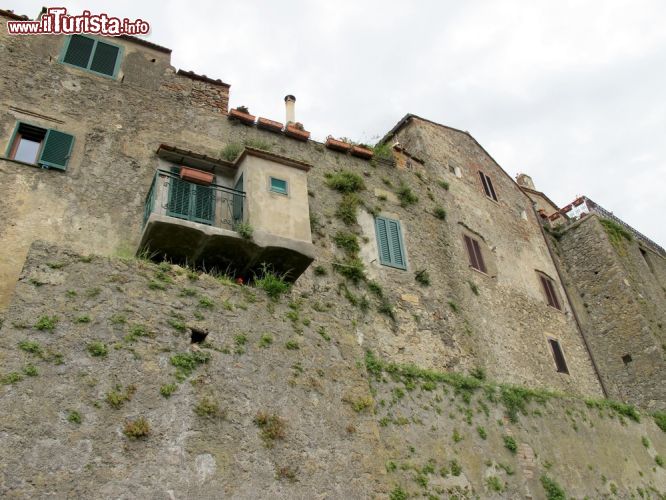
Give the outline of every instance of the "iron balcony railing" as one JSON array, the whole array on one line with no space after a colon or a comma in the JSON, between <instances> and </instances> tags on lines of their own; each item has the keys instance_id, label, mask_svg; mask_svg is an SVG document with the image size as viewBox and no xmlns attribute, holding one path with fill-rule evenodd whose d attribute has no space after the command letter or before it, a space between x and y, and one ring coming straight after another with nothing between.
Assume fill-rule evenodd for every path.
<instances>
[{"instance_id":1,"label":"iron balcony railing","mask_svg":"<svg viewBox=\"0 0 666 500\"><path fill-rule=\"evenodd\" d=\"M202 185L182 180L178 174L165 170L157 170L154 177L145 201L143 224L145 225L151 213L157 213L177 218L213 226L232 229L238 224L244 221L245 192L215 184L207 185Z\"/></svg>"}]
</instances>

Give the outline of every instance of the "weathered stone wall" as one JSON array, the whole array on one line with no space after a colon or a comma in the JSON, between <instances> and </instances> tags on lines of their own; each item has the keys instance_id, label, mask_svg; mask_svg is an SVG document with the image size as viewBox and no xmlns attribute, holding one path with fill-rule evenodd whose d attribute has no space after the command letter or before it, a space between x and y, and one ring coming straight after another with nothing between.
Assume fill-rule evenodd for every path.
<instances>
[{"instance_id":1,"label":"weathered stone wall","mask_svg":"<svg viewBox=\"0 0 666 500\"><path fill-rule=\"evenodd\" d=\"M460 301L465 323L480 341L473 348L492 377L519 383L537 380L540 386L560 387L589 394L598 394L600 390L597 379L566 299L530 200L517 185L468 134L415 118L398 132L397 138L403 147L425 161L423 182L418 184L420 193L427 194L421 186L437 186L437 181L447 181L449 190L433 187L435 203L446 209L447 217L440 231L430 233L440 238L440 252L433 251L429 266L441 266L443 277L455 301ZM470 267L462 234L476 235L484 249L489 272L486 276ZM563 308L561 312L548 305L537 271L542 272L554 280ZM556 339L562 346L571 375L556 373L547 338ZM485 195L478 173L479 168L491 177L498 199L497 203ZM470 282L480 291L478 297L472 293ZM457 170L461 176L455 175L451 170Z\"/></svg>"},{"instance_id":2,"label":"weathered stone wall","mask_svg":"<svg viewBox=\"0 0 666 500\"><path fill-rule=\"evenodd\" d=\"M60 247L39 243L33 245L0 332L0 497L9 498L386 498L391 491L441 498L547 498L540 478L546 474L572 497L598 498L615 491L619 497L659 498L666 490L666 472L655 461L666 454L666 436L646 414L635 423L630 407L616 412L602 402L590 402L500 387L473 379L384 364L379 357L365 359L358 327L367 322L382 322L374 311L366 319L345 307L333 289L313 280L273 302L261 289L234 285L211 276L164 264L81 255ZM255 420L259 412L278 415L284 424L282 439L265 438ZM147 437L132 439L124 434L126 422L146 418L151 429ZM171 361L185 354L209 357L188 373ZM190 328L208 331L205 344L191 345ZM507 449L504 436L514 437L516 454ZM172 383L170 398L159 394Z\"/></svg>"},{"instance_id":3,"label":"weathered stone wall","mask_svg":"<svg viewBox=\"0 0 666 500\"><path fill-rule=\"evenodd\" d=\"M193 106L188 96L163 87L169 82L202 83L176 74L173 68L146 62L152 77L143 77L136 61L123 69L124 80L113 81L56 62L64 38L50 36L36 43L25 37L4 38L0 61L5 69L0 85L0 137L8 144L17 119L75 134L74 150L66 172L43 170L0 159L0 236L3 242L0 263L0 304L7 304L31 241L38 239L70 244L75 250L106 255L134 253L139 243L144 201L158 163L155 152L161 142L217 158L226 144L248 142L314 165L308 176L311 221L319 254L310 271L299 279L298 287L316 286L349 298L348 308L363 318L361 308L382 309L387 313L373 321L359 320L357 336L381 355L400 361L412 361L432 367L465 371L480 366L497 379L591 395L601 392L566 305L563 313L547 306L535 270L557 277L527 199L510 179L493 174L501 203L491 202L479 192L478 178L466 170L460 180L447 170L446 157L465 169L474 162L489 165L490 159L467 134L444 134L428 128L428 146L433 151L425 165L410 171L379 162L372 163L332 151L313 141L307 143L232 122L213 108ZM401 220L408 264L406 271L379 265L373 214L385 215ZM331 269L333 263L344 260L345 251L338 249L332 239L340 229L357 233L366 276L380 285L384 298L376 297L365 283L348 283ZM368 188L359 192L358 223L347 227L336 216L343 196L327 187L325 175L343 169L362 175ZM483 275L469 269L461 235L464 229L480 234L487 247L489 269L497 269L496 275ZM557 374L546 336L556 337L562 343L571 375ZM416 204L402 207L397 195L402 183L420 198ZM415 273L426 270L430 276L430 287L416 282ZM329 275L315 279L313 270L321 265ZM435 216L438 206L449 212L444 222ZM450 182L449 191L437 184L439 180Z\"/></svg>"},{"instance_id":4,"label":"weathered stone wall","mask_svg":"<svg viewBox=\"0 0 666 500\"><path fill-rule=\"evenodd\" d=\"M645 258L638 243L621 237L613 244L596 215L589 215L567 228L556 243L556 250L566 274L566 280L586 337L610 397L627 401L650 408L666 408L666 332L666 291L660 278L666 270L666 260L647 248Z\"/></svg>"},{"instance_id":5,"label":"weathered stone wall","mask_svg":"<svg viewBox=\"0 0 666 500\"><path fill-rule=\"evenodd\" d=\"M117 251L134 252L140 233L140 211L157 164L154 153L161 142L184 146L189 149L217 154L229 138L219 131L218 123L224 122L228 103L228 87L178 75L170 64L168 54L122 39L112 40L123 47L123 60L117 80L106 78L58 62L65 40L63 36L26 37L8 36L5 24L7 19L0 17L0 124L0 150L5 154L17 122L21 121L45 128L54 128L76 136L67 172L41 170L0 158L0 205L3 215L0 225L0 235L3 245L0 261L0 308L6 306L30 243L37 238L69 243L80 250L108 254Z\"/></svg>"}]
</instances>

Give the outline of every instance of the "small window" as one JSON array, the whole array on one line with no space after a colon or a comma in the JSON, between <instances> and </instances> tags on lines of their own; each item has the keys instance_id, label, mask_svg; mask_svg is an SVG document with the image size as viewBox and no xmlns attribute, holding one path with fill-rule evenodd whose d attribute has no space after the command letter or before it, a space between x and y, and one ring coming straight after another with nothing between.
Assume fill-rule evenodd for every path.
<instances>
[{"instance_id":1,"label":"small window","mask_svg":"<svg viewBox=\"0 0 666 500\"><path fill-rule=\"evenodd\" d=\"M485 175L483 172L479 171L479 174L486 196L494 200L495 201L499 201L496 194L491 180L489 176Z\"/></svg>"},{"instance_id":2,"label":"small window","mask_svg":"<svg viewBox=\"0 0 666 500\"><path fill-rule=\"evenodd\" d=\"M380 262L383 265L400 269L406 269L406 261L403 240L399 221L377 216L376 221L376 232Z\"/></svg>"},{"instance_id":3,"label":"small window","mask_svg":"<svg viewBox=\"0 0 666 500\"><path fill-rule=\"evenodd\" d=\"M549 305L561 311L561 306L555 286L554 281L546 276L539 273L540 280Z\"/></svg>"},{"instance_id":4,"label":"small window","mask_svg":"<svg viewBox=\"0 0 666 500\"><path fill-rule=\"evenodd\" d=\"M68 134L52 129L45 129L24 123L18 123L8 149L7 157L14 160L35 165L65 170L71 153L74 137Z\"/></svg>"},{"instance_id":5,"label":"small window","mask_svg":"<svg viewBox=\"0 0 666 500\"><path fill-rule=\"evenodd\" d=\"M566 362L559 342L553 339L548 339L552 352L555 361L557 372L562 373L569 374Z\"/></svg>"},{"instance_id":6,"label":"small window","mask_svg":"<svg viewBox=\"0 0 666 500\"><path fill-rule=\"evenodd\" d=\"M622 356L622 360L625 366L626 365L627 365L633 361L632 357L630 354L626 354Z\"/></svg>"},{"instance_id":7,"label":"small window","mask_svg":"<svg viewBox=\"0 0 666 500\"><path fill-rule=\"evenodd\" d=\"M477 240L466 235L464 235L464 239L471 267L486 274L487 270L483 257L479 243Z\"/></svg>"},{"instance_id":8,"label":"small window","mask_svg":"<svg viewBox=\"0 0 666 500\"><path fill-rule=\"evenodd\" d=\"M81 35L72 35L66 44L62 62L75 66L86 69L92 72L112 77L116 75L119 64L121 50L120 47L89 37Z\"/></svg>"},{"instance_id":9,"label":"small window","mask_svg":"<svg viewBox=\"0 0 666 500\"><path fill-rule=\"evenodd\" d=\"M288 194L288 184L286 180L278 179L279 178L270 177L270 191L285 195Z\"/></svg>"}]
</instances>

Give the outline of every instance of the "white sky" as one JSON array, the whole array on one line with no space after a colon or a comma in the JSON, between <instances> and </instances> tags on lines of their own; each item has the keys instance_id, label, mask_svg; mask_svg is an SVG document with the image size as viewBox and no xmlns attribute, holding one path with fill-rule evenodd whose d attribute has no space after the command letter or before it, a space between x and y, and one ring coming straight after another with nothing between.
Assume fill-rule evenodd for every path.
<instances>
[{"instance_id":1,"label":"white sky","mask_svg":"<svg viewBox=\"0 0 666 500\"><path fill-rule=\"evenodd\" d=\"M172 49L172 65L231 83L231 106L247 105L253 113L284 122L284 96L289 93L297 96L296 117L320 140L330 134L372 143L408 112L470 132L512 177L522 171L532 176L537 187L562 206L584 193L660 244L666 246L666 108L666 2L659 0L538 1L534 0L344 1L158 1L59 1L50 6L66 6L72 14L83 10L148 21L152 30L147 39ZM4 7L35 18L45 0L9 0Z\"/></svg>"}]
</instances>

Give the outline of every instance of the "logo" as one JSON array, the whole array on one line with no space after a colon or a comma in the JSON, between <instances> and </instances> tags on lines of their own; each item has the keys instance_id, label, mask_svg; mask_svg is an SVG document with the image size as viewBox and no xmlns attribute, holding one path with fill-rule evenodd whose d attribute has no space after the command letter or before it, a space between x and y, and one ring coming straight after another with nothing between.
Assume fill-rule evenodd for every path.
<instances>
[{"instance_id":1,"label":"logo","mask_svg":"<svg viewBox=\"0 0 666 500\"><path fill-rule=\"evenodd\" d=\"M147 35L150 31L149 23L140 19L132 20L125 18L121 19L104 14L93 14L85 9L81 15L68 15L65 7L52 7L45 10L36 21L8 21L7 26L9 35L78 34L85 34L109 36L134 35Z\"/></svg>"}]
</instances>

